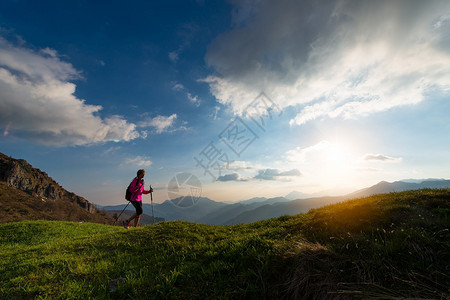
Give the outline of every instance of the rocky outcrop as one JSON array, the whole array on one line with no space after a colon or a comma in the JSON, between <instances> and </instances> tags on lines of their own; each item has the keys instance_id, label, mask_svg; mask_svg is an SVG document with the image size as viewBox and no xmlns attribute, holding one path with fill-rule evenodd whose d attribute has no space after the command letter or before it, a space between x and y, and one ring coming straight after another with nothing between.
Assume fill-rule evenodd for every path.
<instances>
[{"instance_id":1,"label":"rocky outcrop","mask_svg":"<svg viewBox=\"0 0 450 300\"><path fill-rule=\"evenodd\" d=\"M96 207L86 199L73 193L67 191L44 172L31 166L28 162L22 159L15 159L1 153L0 154L0 180L5 182L10 186L25 192L30 195L35 197L39 197L44 200L61 201L69 201L78 205L91 213L97 212Z\"/></svg>"}]
</instances>

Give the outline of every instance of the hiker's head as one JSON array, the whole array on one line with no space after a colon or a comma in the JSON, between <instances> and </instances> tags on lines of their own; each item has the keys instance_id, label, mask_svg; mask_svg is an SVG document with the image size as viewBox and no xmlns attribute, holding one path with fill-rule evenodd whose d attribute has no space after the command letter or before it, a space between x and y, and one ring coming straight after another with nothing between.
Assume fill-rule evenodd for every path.
<instances>
[{"instance_id":1,"label":"hiker's head","mask_svg":"<svg viewBox=\"0 0 450 300\"><path fill-rule=\"evenodd\" d=\"M145 170L143 169L141 169L137 171L137 176L140 180L141 179L145 176Z\"/></svg>"}]
</instances>

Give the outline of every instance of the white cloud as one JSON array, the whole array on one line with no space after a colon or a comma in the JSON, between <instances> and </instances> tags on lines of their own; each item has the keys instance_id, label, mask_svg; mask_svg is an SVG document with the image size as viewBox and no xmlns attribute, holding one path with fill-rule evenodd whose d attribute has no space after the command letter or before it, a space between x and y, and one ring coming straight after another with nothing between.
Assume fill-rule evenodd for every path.
<instances>
[{"instance_id":1,"label":"white cloud","mask_svg":"<svg viewBox=\"0 0 450 300\"><path fill-rule=\"evenodd\" d=\"M190 102L194 104L198 107L200 104L200 99L196 95L194 96L190 93L188 91L187 96Z\"/></svg>"},{"instance_id":2,"label":"white cloud","mask_svg":"<svg viewBox=\"0 0 450 300\"><path fill-rule=\"evenodd\" d=\"M230 163L229 164L227 169L236 171L243 170L249 170L254 169L254 168L253 164L247 161L234 161Z\"/></svg>"},{"instance_id":3,"label":"white cloud","mask_svg":"<svg viewBox=\"0 0 450 300\"><path fill-rule=\"evenodd\" d=\"M135 124L129 123L120 116L112 116L103 119L97 115L102 108L98 105L85 104L85 100L77 98L74 93L77 86L69 81L80 77L80 73L70 64L60 60L56 51L48 47L38 52L24 47L14 45L0 37L0 126L6 127L9 134L39 142L44 144L61 146L72 145L83 145L114 140L130 141L139 137Z\"/></svg>"},{"instance_id":4,"label":"white cloud","mask_svg":"<svg viewBox=\"0 0 450 300\"><path fill-rule=\"evenodd\" d=\"M182 84L175 82L173 82L173 86L172 89L176 91L180 91L184 90L184 86Z\"/></svg>"},{"instance_id":5,"label":"white cloud","mask_svg":"<svg viewBox=\"0 0 450 300\"><path fill-rule=\"evenodd\" d=\"M153 163L147 158L142 156L138 156L134 158L127 158L122 165L134 165L140 167L148 167Z\"/></svg>"},{"instance_id":6,"label":"white cloud","mask_svg":"<svg viewBox=\"0 0 450 300\"><path fill-rule=\"evenodd\" d=\"M450 92L450 41L448 37L450 2L442 1L306 1L290 2L262 0L258 1L234 1L233 29L222 34L210 45L206 58L207 63L215 69L216 73L202 80L210 85L212 93L220 103L230 106L236 114L240 114L245 108L262 90L282 108L293 106L300 110L291 121L292 125L300 125L315 119L324 117L356 118L400 106L415 104L424 100L428 91L435 89Z\"/></svg>"},{"instance_id":7,"label":"white cloud","mask_svg":"<svg viewBox=\"0 0 450 300\"><path fill-rule=\"evenodd\" d=\"M169 116L165 116L159 115L153 118L148 118L145 120L138 123L140 127L153 127L158 134L168 131L173 128L173 126L177 118L177 114L173 114Z\"/></svg>"},{"instance_id":8,"label":"white cloud","mask_svg":"<svg viewBox=\"0 0 450 300\"><path fill-rule=\"evenodd\" d=\"M56 50L52 49L47 47L48 48L45 48L41 50L40 49L40 53L45 54L43 55L47 55L51 57L56 58L58 57L58 54Z\"/></svg>"},{"instance_id":9,"label":"white cloud","mask_svg":"<svg viewBox=\"0 0 450 300\"><path fill-rule=\"evenodd\" d=\"M363 158L364 161L369 161L388 162L401 162L402 160L402 158L400 157L396 158L380 154L365 154Z\"/></svg>"},{"instance_id":10,"label":"white cloud","mask_svg":"<svg viewBox=\"0 0 450 300\"><path fill-rule=\"evenodd\" d=\"M438 30L444 27L446 27L450 25L450 13L445 14L447 15L443 15L440 17L438 19L433 25L434 29Z\"/></svg>"},{"instance_id":11,"label":"white cloud","mask_svg":"<svg viewBox=\"0 0 450 300\"><path fill-rule=\"evenodd\" d=\"M140 132L140 135L142 139L146 139L148 135L148 132L145 130L144 130Z\"/></svg>"},{"instance_id":12,"label":"white cloud","mask_svg":"<svg viewBox=\"0 0 450 300\"><path fill-rule=\"evenodd\" d=\"M198 107L199 106L201 101L197 95L193 95L189 92L187 92L185 86L182 84L176 82L172 82L173 86L172 87L173 90L178 92L185 91L186 91L186 96L191 103Z\"/></svg>"},{"instance_id":13,"label":"white cloud","mask_svg":"<svg viewBox=\"0 0 450 300\"><path fill-rule=\"evenodd\" d=\"M303 163L309 160L314 157L319 153L328 151L329 149L333 147L333 146L329 141L323 140L314 145L302 148L301 147L297 147L294 149L290 150L286 152L286 158L287 162L294 163Z\"/></svg>"},{"instance_id":14,"label":"white cloud","mask_svg":"<svg viewBox=\"0 0 450 300\"><path fill-rule=\"evenodd\" d=\"M221 108L219 107L221 106L215 106L212 112L210 113L209 117L210 117L214 120L216 120L218 118L218 114Z\"/></svg>"}]
</instances>

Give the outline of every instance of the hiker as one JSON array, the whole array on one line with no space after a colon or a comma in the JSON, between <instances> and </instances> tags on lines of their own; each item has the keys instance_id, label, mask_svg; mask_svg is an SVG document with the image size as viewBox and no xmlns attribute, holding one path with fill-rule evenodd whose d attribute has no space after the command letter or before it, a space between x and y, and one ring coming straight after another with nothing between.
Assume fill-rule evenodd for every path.
<instances>
[{"instance_id":1,"label":"hiker","mask_svg":"<svg viewBox=\"0 0 450 300\"><path fill-rule=\"evenodd\" d=\"M131 183L129 188L132 194L130 200L131 204L135 207L136 213L131 216L128 220L123 220L123 225L127 230L129 227L129 225L134 218L134 226L137 227L139 223L140 218L143 212L142 203L142 194L148 194L154 191L150 186L150 190L144 190L144 182L143 178L145 175L145 170L141 169L137 171L137 177L133 179Z\"/></svg>"}]
</instances>

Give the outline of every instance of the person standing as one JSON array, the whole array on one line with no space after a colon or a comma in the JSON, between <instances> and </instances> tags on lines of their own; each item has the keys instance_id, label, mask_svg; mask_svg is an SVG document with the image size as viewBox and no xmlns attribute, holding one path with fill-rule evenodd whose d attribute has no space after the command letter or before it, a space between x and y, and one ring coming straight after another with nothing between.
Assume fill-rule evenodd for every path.
<instances>
[{"instance_id":1,"label":"person standing","mask_svg":"<svg viewBox=\"0 0 450 300\"><path fill-rule=\"evenodd\" d=\"M130 185L129 189L132 194L130 200L131 204L135 207L136 213L131 216L128 220L123 220L123 225L127 230L132 220L134 220L134 227L138 226L141 216L143 212L142 199L142 194L148 194L154 191L153 189L145 190L144 187L144 182L145 170L141 169L137 171L137 177L134 178Z\"/></svg>"}]
</instances>

